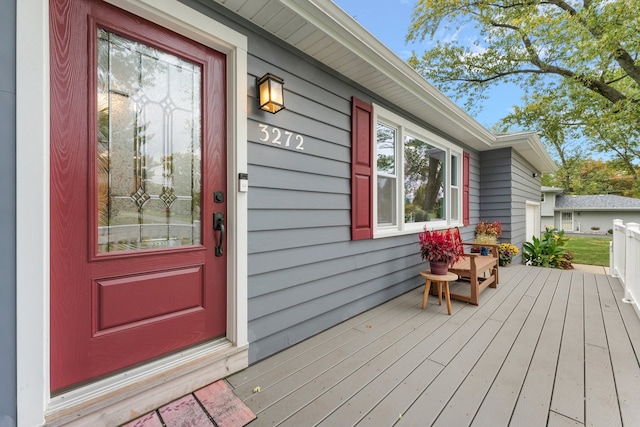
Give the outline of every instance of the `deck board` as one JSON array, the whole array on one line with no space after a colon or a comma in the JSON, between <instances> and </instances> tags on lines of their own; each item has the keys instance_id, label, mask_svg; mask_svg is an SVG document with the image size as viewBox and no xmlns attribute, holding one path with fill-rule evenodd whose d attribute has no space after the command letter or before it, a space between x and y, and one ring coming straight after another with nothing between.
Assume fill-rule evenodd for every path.
<instances>
[{"instance_id":1,"label":"deck board","mask_svg":"<svg viewBox=\"0 0 640 427\"><path fill-rule=\"evenodd\" d=\"M345 378L339 367L332 375L320 379L322 387L327 391L315 400L313 405L308 405L284 422L282 426L297 426L319 422L329 413L333 412L345 401L352 397L377 377L380 373L396 363L407 352L446 321L445 317L436 315L444 313L445 305L430 307L424 315L416 316L398 328L394 329L385 339L377 341L384 345L377 348L367 348L367 354L360 362L360 366ZM463 305L456 305L451 311L458 311ZM331 387L336 381L336 374L338 383Z\"/></svg>"},{"instance_id":2,"label":"deck board","mask_svg":"<svg viewBox=\"0 0 640 427\"><path fill-rule=\"evenodd\" d=\"M422 286L288 349L229 378L229 382L257 417L251 427L272 425L291 426L397 426L432 425L521 426L640 425L640 367L636 350L640 345L640 321L631 307L621 301L623 293L618 279L603 275L521 266L501 268L498 288L484 290L479 307L452 300L452 316L447 315L445 305L438 306L436 298L430 298L426 310L421 310ZM262 387L259 393L252 392L256 386Z\"/></svg>"},{"instance_id":3,"label":"deck board","mask_svg":"<svg viewBox=\"0 0 640 427\"><path fill-rule=\"evenodd\" d=\"M527 374L548 313L550 308L557 285L559 275L557 271L552 271L544 282L538 279L538 283L543 283L536 296L537 287L531 286L525 295L536 298L535 303L509 352L504 358L504 362L487 392L478 411L473 419L473 425L484 426L508 425ZM443 414L443 418L447 420L451 418ZM459 412L463 413L460 407Z\"/></svg>"},{"instance_id":4,"label":"deck board","mask_svg":"<svg viewBox=\"0 0 640 427\"><path fill-rule=\"evenodd\" d=\"M385 348L393 342L393 335L397 333L396 329L401 327L413 317L422 314L421 306L421 299L416 298L416 302L409 302L368 321L371 326L365 333L296 372L276 384L266 393L255 394L247 400L247 405L253 409L254 404L261 413L262 422L269 422L272 418L281 419L283 413L287 413L285 419L319 396L322 391L323 384L340 379L347 372L351 372L366 363L381 347Z\"/></svg>"},{"instance_id":5,"label":"deck board","mask_svg":"<svg viewBox=\"0 0 640 427\"><path fill-rule=\"evenodd\" d=\"M557 277L558 283L556 284L554 296L530 365L511 418L512 425L534 425L543 426L547 424L548 417L562 334L562 328L558 326L563 324L565 311L569 292L569 286L563 286L560 282L562 272L550 276Z\"/></svg>"},{"instance_id":6,"label":"deck board","mask_svg":"<svg viewBox=\"0 0 640 427\"><path fill-rule=\"evenodd\" d=\"M603 309L602 313L608 342L613 344L609 345L609 350L620 411L621 421L626 425L631 426L640 425L640 413L637 409L640 398L640 366L627 335L621 314L617 309L616 296L606 276L596 276L598 290Z\"/></svg>"},{"instance_id":7,"label":"deck board","mask_svg":"<svg viewBox=\"0 0 640 427\"><path fill-rule=\"evenodd\" d=\"M618 406L615 385L603 317L599 294L594 275L584 275L584 296L585 340L585 418L591 425L606 426L621 426L620 411Z\"/></svg>"},{"instance_id":8,"label":"deck board","mask_svg":"<svg viewBox=\"0 0 640 427\"><path fill-rule=\"evenodd\" d=\"M461 310L457 312L457 307L464 304L453 300L454 317L450 318L439 317L446 323L436 322L431 322L431 328L438 327L434 331L403 355L391 366L364 387L354 396L334 411L323 420L323 425L353 425L358 422L377 405L381 404L386 407L392 397L386 397L389 393L403 382L411 381L410 375L424 363L425 353L433 361L433 355L446 344L451 343L461 329L470 328L469 324L473 325L473 331L482 323L476 314L483 311L490 313L491 307L499 304L499 298L492 298L494 294L487 294L487 304L480 310L465 303ZM421 382L425 382L427 377L432 378L439 372L445 363L437 364L427 363L425 369L427 373L422 378ZM472 336L473 332L463 342L460 347ZM502 292L510 292L509 288L503 288ZM486 313L484 320L489 317ZM470 321L473 314L475 319ZM427 310L433 310L429 306ZM438 349L435 353L433 349Z\"/></svg>"},{"instance_id":9,"label":"deck board","mask_svg":"<svg viewBox=\"0 0 640 427\"><path fill-rule=\"evenodd\" d=\"M284 364L291 363L293 359L300 357L306 353L311 352L315 354L324 348L330 351L333 346L326 346L337 339L341 341L349 341L351 335L360 335L356 329L360 324L366 324L368 320L373 318L393 309L397 305L402 304L406 301L416 299L412 292L408 292L382 305L378 306L359 315L345 321L312 337L282 351L260 362L260 364L251 366L246 369L227 378L230 385L236 389L236 394L243 384L247 388L254 389L246 384L250 383L254 384L257 378L273 370L281 371Z\"/></svg>"},{"instance_id":10,"label":"deck board","mask_svg":"<svg viewBox=\"0 0 640 427\"><path fill-rule=\"evenodd\" d=\"M563 332L551 405L551 410L584 424L584 321L583 288L584 283L582 274L570 274L569 297L566 309Z\"/></svg>"},{"instance_id":11,"label":"deck board","mask_svg":"<svg viewBox=\"0 0 640 427\"><path fill-rule=\"evenodd\" d=\"M429 355L429 359L444 365L448 364L455 356L473 336L511 294L515 292L515 298L519 298L523 293L525 287L503 286L499 286L498 288L484 293L481 306L473 307L469 306L472 316L466 319L452 318L450 322L456 324L460 323L460 328L445 342Z\"/></svg>"}]
</instances>

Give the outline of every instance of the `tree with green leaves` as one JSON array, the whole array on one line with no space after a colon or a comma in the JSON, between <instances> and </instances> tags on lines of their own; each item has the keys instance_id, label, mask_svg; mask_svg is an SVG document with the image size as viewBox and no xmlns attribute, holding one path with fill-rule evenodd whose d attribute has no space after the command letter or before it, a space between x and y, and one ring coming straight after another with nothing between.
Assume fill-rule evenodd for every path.
<instances>
[{"instance_id":1,"label":"tree with green leaves","mask_svg":"<svg viewBox=\"0 0 640 427\"><path fill-rule=\"evenodd\" d=\"M418 0L407 39L414 40L434 37L439 29L455 33L463 29L475 29L476 41L460 43L454 36L446 41L437 41L435 47L418 56L414 53L409 63L426 78L452 97L465 100L467 108L473 111L486 98L487 90L496 85L510 83L523 88L525 105L517 108L503 120L503 131L514 126L537 131L565 167L566 158L576 154L567 148L569 141L579 139L590 142L590 151L612 154L619 158L637 182L637 170L640 151L640 0Z\"/></svg>"}]
</instances>

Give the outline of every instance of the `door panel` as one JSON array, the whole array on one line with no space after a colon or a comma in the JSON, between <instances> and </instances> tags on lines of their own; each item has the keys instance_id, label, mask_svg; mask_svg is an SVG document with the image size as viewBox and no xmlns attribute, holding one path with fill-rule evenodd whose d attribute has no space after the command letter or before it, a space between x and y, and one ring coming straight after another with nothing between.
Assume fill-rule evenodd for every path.
<instances>
[{"instance_id":1,"label":"door panel","mask_svg":"<svg viewBox=\"0 0 640 427\"><path fill-rule=\"evenodd\" d=\"M562 212L561 215L562 217L562 221L561 228L566 231L573 231L573 212Z\"/></svg>"},{"instance_id":2,"label":"door panel","mask_svg":"<svg viewBox=\"0 0 640 427\"><path fill-rule=\"evenodd\" d=\"M192 311L200 311L205 309L204 298L205 293L202 267L198 266L171 271L160 271L131 277L100 279L94 281L94 299L95 303L93 320L97 326L94 332L94 336L128 328L132 328L157 319L174 317Z\"/></svg>"},{"instance_id":3,"label":"door panel","mask_svg":"<svg viewBox=\"0 0 640 427\"><path fill-rule=\"evenodd\" d=\"M51 388L58 391L226 334L226 258L215 254L216 235L212 227L213 211L226 213L226 203L214 203L213 192L226 190L225 117L225 59L224 55L97 0L51 0Z\"/></svg>"}]
</instances>

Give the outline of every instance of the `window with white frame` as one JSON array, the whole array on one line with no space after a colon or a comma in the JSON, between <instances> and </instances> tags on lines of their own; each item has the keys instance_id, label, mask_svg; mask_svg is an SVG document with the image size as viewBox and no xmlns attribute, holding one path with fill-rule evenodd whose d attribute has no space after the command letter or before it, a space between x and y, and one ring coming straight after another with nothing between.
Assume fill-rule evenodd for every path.
<instances>
[{"instance_id":1,"label":"window with white frame","mask_svg":"<svg viewBox=\"0 0 640 427\"><path fill-rule=\"evenodd\" d=\"M414 232L422 230L426 226L430 228L444 228L450 226L461 225L462 195L461 187L462 177L462 150L445 139L398 116L376 105L374 154L376 182L374 189L376 207L375 212L375 236Z\"/></svg>"}]
</instances>

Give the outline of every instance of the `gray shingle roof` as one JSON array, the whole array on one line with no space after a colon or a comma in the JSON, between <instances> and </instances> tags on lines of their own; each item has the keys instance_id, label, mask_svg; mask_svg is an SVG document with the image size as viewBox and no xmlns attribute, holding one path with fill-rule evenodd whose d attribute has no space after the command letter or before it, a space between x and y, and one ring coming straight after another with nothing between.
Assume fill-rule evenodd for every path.
<instances>
[{"instance_id":1,"label":"gray shingle roof","mask_svg":"<svg viewBox=\"0 0 640 427\"><path fill-rule=\"evenodd\" d=\"M621 209L640 210L640 199L611 195L558 195L556 198L556 209Z\"/></svg>"}]
</instances>

